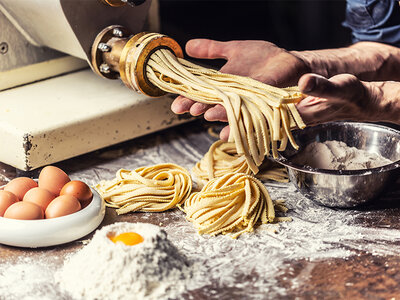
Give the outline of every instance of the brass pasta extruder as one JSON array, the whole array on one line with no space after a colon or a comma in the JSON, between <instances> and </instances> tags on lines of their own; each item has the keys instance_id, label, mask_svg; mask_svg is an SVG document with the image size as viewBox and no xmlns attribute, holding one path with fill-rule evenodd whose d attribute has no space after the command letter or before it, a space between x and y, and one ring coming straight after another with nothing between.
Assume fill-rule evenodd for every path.
<instances>
[{"instance_id":1,"label":"brass pasta extruder","mask_svg":"<svg viewBox=\"0 0 400 300\"><path fill-rule=\"evenodd\" d=\"M183 58L183 50L175 40L163 34L143 32L133 35L129 30L122 26L118 25L113 25L102 30L97 36L93 44L91 52L92 68L96 74L107 79L115 79L120 78L127 87L151 97L158 97L166 94L166 92L155 86L146 78L146 68L147 62L152 54L159 49L168 49L174 53L178 58Z\"/></svg>"}]
</instances>

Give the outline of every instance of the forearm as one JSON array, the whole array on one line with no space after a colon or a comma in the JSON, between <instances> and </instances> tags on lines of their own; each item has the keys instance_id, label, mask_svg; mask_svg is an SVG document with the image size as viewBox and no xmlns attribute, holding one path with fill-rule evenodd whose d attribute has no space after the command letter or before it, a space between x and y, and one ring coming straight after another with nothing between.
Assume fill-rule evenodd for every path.
<instances>
[{"instance_id":1,"label":"forearm","mask_svg":"<svg viewBox=\"0 0 400 300\"><path fill-rule=\"evenodd\" d=\"M384 44L372 42L360 42L348 47L344 48L309 51L292 51L291 53L298 57L308 66L312 73L316 73L324 76L328 78L338 74L345 73L353 74L362 80L371 81L380 81L391 80L400 81L400 48Z\"/></svg>"}]
</instances>

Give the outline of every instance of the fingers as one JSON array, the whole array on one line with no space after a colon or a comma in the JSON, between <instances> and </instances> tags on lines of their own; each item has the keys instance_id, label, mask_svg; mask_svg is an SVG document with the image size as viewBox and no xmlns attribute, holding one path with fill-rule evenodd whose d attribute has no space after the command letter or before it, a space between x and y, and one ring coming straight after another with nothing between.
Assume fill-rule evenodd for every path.
<instances>
[{"instance_id":1,"label":"fingers","mask_svg":"<svg viewBox=\"0 0 400 300\"><path fill-rule=\"evenodd\" d=\"M217 121L226 122L228 121L227 116L227 114L225 108L221 105L219 104L209 109L205 112L204 117L207 121Z\"/></svg>"},{"instance_id":2,"label":"fingers","mask_svg":"<svg viewBox=\"0 0 400 300\"><path fill-rule=\"evenodd\" d=\"M187 42L186 47L186 51L188 55L195 58L210 59L216 59L220 58L227 59L230 48L227 46L227 42L222 42L213 40L205 39L194 39Z\"/></svg>"},{"instance_id":3,"label":"fingers","mask_svg":"<svg viewBox=\"0 0 400 300\"><path fill-rule=\"evenodd\" d=\"M329 79L319 75L315 74L305 74L299 80L298 84L300 91L308 95L318 97L324 98L328 98L333 100L337 99L341 99L357 100L365 93L363 85L355 76L348 74L342 74L334 76Z\"/></svg>"},{"instance_id":4,"label":"fingers","mask_svg":"<svg viewBox=\"0 0 400 300\"><path fill-rule=\"evenodd\" d=\"M190 111L191 107L197 102L194 101L189 99L182 96L178 96L173 102L171 105L171 110L176 114L182 114Z\"/></svg>"},{"instance_id":5,"label":"fingers","mask_svg":"<svg viewBox=\"0 0 400 300\"><path fill-rule=\"evenodd\" d=\"M206 112L212 105L205 104L197 102L196 102L191 106L190 110L190 114L194 116L198 116Z\"/></svg>"},{"instance_id":6,"label":"fingers","mask_svg":"<svg viewBox=\"0 0 400 300\"><path fill-rule=\"evenodd\" d=\"M186 98L182 96L178 96L173 102L171 106L172 111L177 114L182 114L188 112L190 112L193 116L197 116L205 113L204 118L208 121L216 121L227 122L227 116L225 108L221 105L212 106L196 102ZM229 126L226 126L221 130L220 135L221 140L227 141L229 137Z\"/></svg>"},{"instance_id":7,"label":"fingers","mask_svg":"<svg viewBox=\"0 0 400 300\"><path fill-rule=\"evenodd\" d=\"M307 125L314 125L320 122L321 114L321 109L323 113L326 106L327 99L312 96L308 96L302 100L296 105L297 109L303 120ZM323 117L325 115L326 120L324 121L328 121L332 114L322 114Z\"/></svg>"},{"instance_id":8,"label":"fingers","mask_svg":"<svg viewBox=\"0 0 400 300\"><path fill-rule=\"evenodd\" d=\"M188 112L194 116L198 116L205 113L204 118L209 121L218 121L227 122L227 116L226 111L222 105L218 105L214 106L201 103L191 100L182 96L178 96L171 105L171 109L174 113L178 114L182 114Z\"/></svg>"},{"instance_id":9,"label":"fingers","mask_svg":"<svg viewBox=\"0 0 400 300\"><path fill-rule=\"evenodd\" d=\"M194 116L198 116L204 113L210 108L213 106L211 105L203 104L184 97L182 96L178 96L173 102L171 105L171 109L174 113L179 114L181 114L189 112Z\"/></svg>"},{"instance_id":10,"label":"fingers","mask_svg":"<svg viewBox=\"0 0 400 300\"><path fill-rule=\"evenodd\" d=\"M220 135L220 139L224 141L228 141L230 130L229 126L226 126L221 130Z\"/></svg>"}]
</instances>

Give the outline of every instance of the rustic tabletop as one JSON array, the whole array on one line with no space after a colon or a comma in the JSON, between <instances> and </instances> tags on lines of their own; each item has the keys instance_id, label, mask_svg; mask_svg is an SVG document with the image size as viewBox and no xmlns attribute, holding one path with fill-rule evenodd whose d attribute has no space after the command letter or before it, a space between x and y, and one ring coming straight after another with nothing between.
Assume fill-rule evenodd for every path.
<instances>
[{"instance_id":1,"label":"rustic tabletop","mask_svg":"<svg viewBox=\"0 0 400 300\"><path fill-rule=\"evenodd\" d=\"M224 236L210 237L198 235L191 224L185 220L184 213L178 210L161 213L134 213L118 216L113 209L107 209L106 216L101 226L122 221L151 223L161 226L167 231L169 238L188 259L196 263L193 282L189 285L183 299L394 299L400 298L400 225L398 221L400 213L400 180L396 181L379 199L365 206L354 209L335 209L319 206L298 193L292 185L270 182L265 183L273 199L285 199L289 210L287 214L293 218L292 222L259 226L252 234L244 234L236 241ZM103 179L112 179L119 168L133 169L142 166L168 162L176 163L189 169L202 157L214 140L207 132L208 124L197 121L62 162L57 165L68 173L72 179L80 179L92 185ZM27 249L0 245L0 299L71 299L67 292L60 290L53 278L67 256L81 249L91 239L91 235L69 244L45 248ZM0 164L0 183L5 183L16 176L15 168Z\"/></svg>"}]
</instances>

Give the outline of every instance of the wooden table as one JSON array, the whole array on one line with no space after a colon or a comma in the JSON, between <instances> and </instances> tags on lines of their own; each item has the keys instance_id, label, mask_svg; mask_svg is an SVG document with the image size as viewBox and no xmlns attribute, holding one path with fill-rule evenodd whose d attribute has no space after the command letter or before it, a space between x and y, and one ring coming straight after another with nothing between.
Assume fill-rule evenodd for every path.
<instances>
[{"instance_id":1,"label":"wooden table","mask_svg":"<svg viewBox=\"0 0 400 300\"><path fill-rule=\"evenodd\" d=\"M136 213L118 216L113 209L108 209L102 226L120 221L153 223L164 228L175 245L192 260L198 260L205 269L199 271L205 274L204 284L195 284L182 297L186 299L394 299L400 298L400 202L399 181L379 199L365 207L344 210L327 208L316 205L298 193L291 184L266 183L273 199L285 198L289 209L288 215L293 217L293 222L280 225L276 233L272 233L269 227L264 225L251 234L243 235L236 241L226 237L199 237L180 211L176 210L162 213ZM147 136L99 151L91 153L57 164L74 179L80 179L92 185L102 179L111 179L119 168L133 169L141 166L164 162L173 162L190 169L207 150L214 139L206 133L208 124L198 121ZM39 249L26 249L4 246L0 246L0 299L10 299L10 292L5 296L1 294L1 276L7 276L14 266L24 261L42 263L51 273L61 266L66 256L80 249L90 240L90 235L78 241L63 245ZM14 168L0 164L0 183L4 184L17 175ZM25 292L31 296L46 294L45 287L38 286ZM71 299L68 295L59 291L55 284L50 284L52 291L60 299Z\"/></svg>"}]
</instances>

